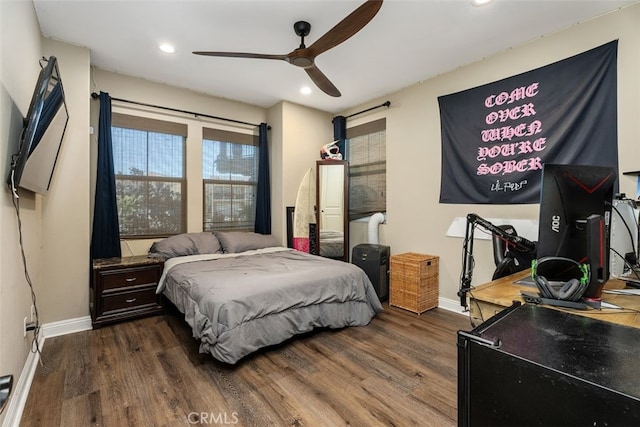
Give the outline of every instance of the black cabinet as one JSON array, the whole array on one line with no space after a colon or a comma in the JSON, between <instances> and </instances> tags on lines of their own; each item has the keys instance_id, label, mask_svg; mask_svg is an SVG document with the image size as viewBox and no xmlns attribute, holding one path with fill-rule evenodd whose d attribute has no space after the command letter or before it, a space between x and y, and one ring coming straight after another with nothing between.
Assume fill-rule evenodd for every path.
<instances>
[{"instance_id":1,"label":"black cabinet","mask_svg":"<svg viewBox=\"0 0 640 427\"><path fill-rule=\"evenodd\" d=\"M610 323L534 305L516 304L469 332L459 331L458 336L458 424L462 426L521 426L532 425L565 426L640 426L640 329Z\"/></svg>"},{"instance_id":2,"label":"black cabinet","mask_svg":"<svg viewBox=\"0 0 640 427\"><path fill-rule=\"evenodd\" d=\"M352 253L352 263L361 268L366 274L372 283L376 293L381 302L389 299L389 269L390 247L376 244L359 244L354 247Z\"/></svg>"}]
</instances>

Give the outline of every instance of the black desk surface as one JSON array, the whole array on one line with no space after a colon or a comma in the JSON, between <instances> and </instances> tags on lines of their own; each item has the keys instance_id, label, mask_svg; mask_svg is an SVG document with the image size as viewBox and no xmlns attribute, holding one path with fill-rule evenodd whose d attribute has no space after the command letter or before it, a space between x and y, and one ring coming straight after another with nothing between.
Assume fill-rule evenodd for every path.
<instances>
[{"instance_id":1,"label":"black desk surface","mask_svg":"<svg viewBox=\"0 0 640 427\"><path fill-rule=\"evenodd\" d=\"M526 304L506 312L493 322L489 321L475 329L474 333L486 339L501 341L499 346L495 350L604 387L640 399L640 329L615 324L530 304Z\"/></svg>"}]
</instances>

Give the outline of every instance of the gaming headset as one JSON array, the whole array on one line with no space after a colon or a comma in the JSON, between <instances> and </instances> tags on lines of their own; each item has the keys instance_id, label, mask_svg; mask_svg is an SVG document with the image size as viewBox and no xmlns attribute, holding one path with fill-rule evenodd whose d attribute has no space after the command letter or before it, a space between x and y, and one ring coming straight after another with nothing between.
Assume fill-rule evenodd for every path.
<instances>
[{"instance_id":1,"label":"gaming headset","mask_svg":"<svg viewBox=\"0 0 640 427\"><path fill-rule=\"evenodd\" d=\"M544 258L532 261L531 275L543 298L571 301L578 301L585 292L590 281L590 270L588 264L582 264L572 259L561 257L542 257ZM547 269L554 272L555 278L560 280L551 281L547 279L548 274L540 275L539 274L543 265L542 272Z\"/></svg>"}]
</instances>

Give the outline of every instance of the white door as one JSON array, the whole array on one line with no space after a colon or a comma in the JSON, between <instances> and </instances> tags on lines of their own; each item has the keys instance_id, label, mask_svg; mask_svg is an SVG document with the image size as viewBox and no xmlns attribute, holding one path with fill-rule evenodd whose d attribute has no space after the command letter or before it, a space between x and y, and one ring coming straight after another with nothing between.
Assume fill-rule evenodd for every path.
<instances>
[{"instance_id":1,"label":"white door","mask_svg":"<svg viewBox=\"0 0 640 427\"><path fill-rule=\"evenodd\" d=\"M320 179L321 183L320 205L321 223L321 230L330 230L342 232L344 227L344 171L345 169L343 164L329 165L324 164L320 169L321 173Z\"/></svg>"}]
</instances>

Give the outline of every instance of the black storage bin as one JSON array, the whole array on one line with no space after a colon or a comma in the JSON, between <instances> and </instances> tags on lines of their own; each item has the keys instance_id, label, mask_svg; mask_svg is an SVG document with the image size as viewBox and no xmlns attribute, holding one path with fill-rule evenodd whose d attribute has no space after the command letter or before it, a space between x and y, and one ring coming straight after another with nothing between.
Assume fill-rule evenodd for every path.
<instances>
[{"instance_id":1,"label":"black storage bin","mask_svg":"<svg viewBox=\"0 0 640 427\"><path fill-rule=\"evenodd\" d=\"M377 295L381 301L387 300L389 296L389 267L390 247L376 244L359 244L353 248L352 255L352 263L363 269L369 278L373 285Z\"/></svg>"}]
</instances>

